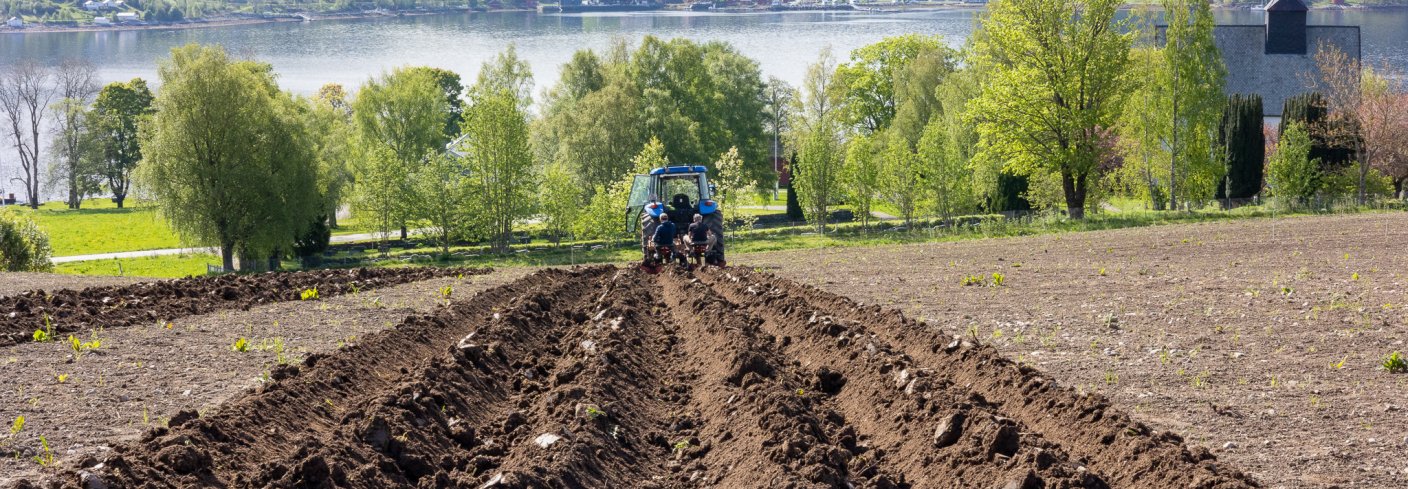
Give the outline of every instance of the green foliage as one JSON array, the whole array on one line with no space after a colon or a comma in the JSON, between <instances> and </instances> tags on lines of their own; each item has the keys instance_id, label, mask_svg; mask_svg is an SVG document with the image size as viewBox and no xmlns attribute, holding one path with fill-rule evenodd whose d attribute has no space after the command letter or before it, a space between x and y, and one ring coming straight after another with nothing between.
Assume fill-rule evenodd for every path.
<instances>
[{"instance_id":1,"label":"green foliage","mask_svg":"<svg viewBox=\"0 0 1408 489\"><path fill-rule=\"evenodd\" d=\"M1307 133L1312 143L1309 154L1310 159L1319 161L1319 166L1322 172L1330 173L1349 165L1354 158L1353 148L1339 143L1344 141L1337 141L1329 134L1344 131L1334 126L1335 122L1329 119L1329 108L1325 96L1318 92L1308 92L1287 98L1283 104L1282 116L1278 131L1283 139L1291 123L1300 124Z\"/></svg>"},{"instance_id":2,"label":"green foliage","mask_svg":"<svg viewBox=\"0 0 1408 489\"><path fill-rule=\"evenodd\" d=\"M857 218L863 227L869 227L873 203L880 190L880 184L883 162L881 158L882 143L875 140L882 135L873 136L863 134L852 137L846 144L846 157L839 176L840 187Z\"/></svg>"},{"instance_id":3,"label":"green foliage","mask_svg":"<svg viewBox=\"0 0 1408 489\"><path fill-rule=\"evenodd\" d=\"M806 218L798 200L797 193L789 183L787 188L786 205L786 215L790 221L801 221Z\"/></svg>"},{"instance_id":4,"label":"green foliage","mask_svg":"<svg viewBox=\"0 0 1408 489\"><path fill-rule=\"evenodd\" d=\"M45 437L41 435L39 438L42 450L40 454L33 457L33 460L41 466L46 468L55 466L56 459Z\"/></svg>"},{"instance_id":5,"label":"green foliage","mask_svg":"<svg viewBox=\"0 0 1408 489\"><path fill-rule=\"evenodd\" d=\"M50 258L52 254L48 235L38 228L33 220L13 210L0 211L0 266L5 271L17 272L24 271L50 271L53 267Z\"/></svg>"},{"instance_id":6,"label":"green foliage","mask_svg":"<svg viewBox=\"0 0 1408 489\"><path fill-rule=\"evenodd\" d=\"M967 111L980 136L979 159L1004 162L1004 166L1026 175L1056 174L1071 218L1083 218L1088 190L1098 178L1099 165L1107 152L1100 129L1113 126L1126 90L1131 36L1116 14L1121 4L1118 0L999 0L989 3L989 15L981 21L979 31L974 34L974 64L985 74L982 95L970 103Z\"/></svg>"},{"instance_id":7,"label":"green foliage","mask_svg":"<svg viewBox=\"0 0 1408 489\"><path fill-rule=\"evenodd\" d=\"M240 337L235 341L231 347L232 351L243 353L248 351L250 346L248 341L245 337Z\"/></svg>"},{"instance_id":8,"label":"green foliage","mask_svg":"<svg viewBox=\"0 0 1408 489\"><path fill-rule=\"evenodd\" d=\"M566 164L558 163L551 163L544 172L538 204L538 209L543 218L544 225L555 240L560 240L570 232L580 213L584 191L581 184Z\"/></svg>"},{"instance_id":9,"label":"green foliage","mask_svg":"<svg viewBox=\"0 0 1408 489\"><path fill-rule=\"evenodd\" d=\"M18 416L14 419L10 428L10 434L12 437L16 435L22 431L24 427L25 423L25 419L23 415Z\"/></svg>"},{"instance_id":10,"label":"green foliage","mask_svg":"<svg viewBox=\"0 0 1408 489\"><path fill-rule=\"evenodd\" d=\"M957 53L943 44L942 37L935 35L908 34L884 38L879 42L856 49L850 54L850 62L837 67L835 75L845 109L844 122L872 133L887 128L896 117L901 104L898 99L909 97L909 127L914 128L908 135L912 144L928 118L926 113L933 108L934 87L946 73L953 71L957 63Z\"/></svg>"},{"instance_id":11,"label":"green foliage","mask_svg":"<svg viewBox=\"0 0 1408 489\"><path fill-rule=\"evenodd\" d=\"M101 340L97 336L95 331L90 341L84 342L80 340L74 335L70 334L67 338L67 343L73 355L75 361L79 360L83 355L89 351L101 348Z\"/></svg>"},{"instance_id":12,"label":"green foliage","mask_svg":"<svg viewBox=\"0 0 1408 489\"><path fill-rule=\"evenodd\" d=\"M172 50L171 59L162 62L159 71L163 87L155 102L156 112L142 134L143 163L138 172L139 181L154 195L161 213L177 233L190 242L220 246L225 269L232 269L234 252L250 257L268 257L276 249L285 249L320 211L317 199L315 158L304 118L304 106L277 88L270 66L256 62L231 60L222 48L190 45Z\"/></svg>"},{"instance_id":13,"label":"green foliage","mask_svg":"<svg viewBox=\"0 0 1408 489\"><path fill-rule=\"evenodd\" d=\"M1315 195L1320 188L1322 175L1319 162L1310 158L1312 144L1310 136L1300 123L1292 122L1285 127L1275 152L1271 156L1268 164L1267 187L1271 194L1292 203L1303 204Z\"/></svg>"},{"instance_id":14,"label":"green foliage","mask_svg":"<svg viewBox=\"0 0 1408 489\"><path fill-rule=\"evenodd\" d=\"M574 225L574 232L579 239L598 239L619 238L625 234L625 219L636 219L638 216L626 216L626 209L634 175L645 174L651 169L670 165L665 148L659 139L652 138L632 160L632 168L619 177L608 186L597 186L586 208L580 213L580 217Z\"/></svg>"},{"instance_id":15,"label":"green foliage","mask_svg":"<svg viewBox=\"0 0 1408 489\"><path fill-rule=\"evenodd\" d=\"M930 173L923 166L923 159L914 152L906 139L898 131L887 131L886 140L881 156L882 160L880 168L879 191L884 201L898 210L906 225L912 225L925 197L924 177Z\"/></svg>"},{"instance_id":16,"label":"green foliage","mask_svg":"<svg viewBox=\"0 0 1408 489\"><path fill-rule=\"evenodd\" d=\"M1381 361L1381 365L1384 370L1390 373L1397 373L1408 372L1408 361L1406 361L1400 352L1395 351L1390 354L1385 356Z\"/></svg>"},{"instance_id":17,"label":"green foliage","mask_svg":"<svg viewBox=\"0 0 1408 489\"><path fill-rule=\"evenodd\" d=\"M747 171L739 154L737 148L731 148L720 156L714 163L715 172L709 181L715 184L718 192L716 197L726 222L732 230L752 229L757 216L740 212L740 207L757 192L758 184Z\"/></svg>"},{"instance_id":18,"label":"green foliage","mask_svg":"<svg viewBox=\"0 0 1408 489\"><path fill-rule=\"evenodd\" d=\"M1005 275L999 272L994 272L991 276L993 286L997 287L1001 287L1005 285Z\"/></svg>"},{"instance_id":19,"label":"green foliage","mask_svg":"<svg viewBox=\"0 0 1408 489\"><path fill-rule=\"evenodd\" d=\"M442 150L452 137L444 132L451 117L451 106L435 72L429 69L402 67L363 83L351 107L360 145L358 161L363 163L356 168L358 198L354 201L359 210L375 218L377 230L386 235L394 225L403 225L413 217L413 211L398 195L410 194L410 176L428 159Z\"/></svg>"},{"instance_id":20,"label":"green foliage","mask_svg":"<svg viewBox=\"0 0 1408 489\"><path fill-rule=\"evenodd\" d=\"M299 295L300 300L304 301L315 300L319 300L320 298L319 293L317 287L313 287L308 289L302 290Z\"/></svg>"},{"instance_id":21,"label":"green foliage","mask_svg":"<svg viewBox=\"0 0 1408 489\"><path fill-rule=\"evenodd\" d=\"M1255 196L1262 188L1265 159L1265 137L1263 129L1263 102L1261 96L1254 94L1250 95L1234 94L1229 99L1223 114L1219 138L1219 145L1226 158L1228 175L1218 189L1217 198L1245 199Z\"/></svg>"},{"instance_id":22,"label":"green foliage","mask_svg":"<svg viewBox=\"0 0 1408 489\"><path fill-rule=\"evenodd\" d=\"M460 140L459 150L464 156L472 205L478 216L480 225L499 251L507 251L512 236L513 224L532 215L535 202L531 193L537 190L538 176L534 169L531 149L529 144L527 114L522 111L523 102L514 93L504 90L488 93L489 88L477 85L472 91L476 94L473 104L466 111L466 136Z\"/></svg>"},{"instance_id":23,"label":"green foliage","mask_svg":"<svg viewBox=\"0 0 1408 489\"><path fill-rule=\"evenodd\" d=\"M789 136L790 144L798 153L792 162L791 189L796 192L808 223L824 234L832 199L835 198L842 167L843 146L839 136L843 130L836 103L840 87L834 80L835 63L830 50L823 50L816 63L809 66L791 126L793 130Z\"/></svg>"},{"instance_id":24,"label":"green foliage","mask_svg":"<svg viewBox=\"0 0 1408 489\"><path fill-rule=\"evenodd\" d=\"M474 177L470 169L471 161L467 158L460 158L450 154L434 154L409 175L409 192L404 196L407 200L402 203L409 208L408 215L421 221L422 227L433 239L442 254L448 254L450 245L456 240L469 235L484 222L475 196Z\"/></svg>"},{"instance_id":25,"label":"green foliage","mask_svg":"<svg viewBox=\"0 0 1408 489\"><path fill-rule=\"evenodd\" d=\"M46 342L53 341L55 338L52 322L48 314L43 314L44 327L40 329L36 329L32 337L35 342Z\"/></svg>"}]
</instances>

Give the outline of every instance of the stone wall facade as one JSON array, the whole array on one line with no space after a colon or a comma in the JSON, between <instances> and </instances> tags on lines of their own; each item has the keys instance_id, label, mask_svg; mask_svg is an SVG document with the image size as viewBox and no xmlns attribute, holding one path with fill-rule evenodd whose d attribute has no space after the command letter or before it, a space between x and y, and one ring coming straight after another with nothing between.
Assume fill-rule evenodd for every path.
<instances>
[{"instance_id":1,"label":"stone wall facade","mask_svg":"<svg viewBox=\"0 0 1408 489\"><path fill-rule=\"evenodd\" d=\"M1359 26L1306 26L1306 54L1266 54L1266 25L1220 25L1215 27L1214 37L1227 69L1225 88L1227 94L1258 94L1262 96L1265 116L1278 117L1282 114L1283 103L1289 97L1309 91L1307 79L1317 72L1313 55L1323 46L1336 46L1357 61L1361 54L1361 40Z\"/></svg>"}]
</instances>

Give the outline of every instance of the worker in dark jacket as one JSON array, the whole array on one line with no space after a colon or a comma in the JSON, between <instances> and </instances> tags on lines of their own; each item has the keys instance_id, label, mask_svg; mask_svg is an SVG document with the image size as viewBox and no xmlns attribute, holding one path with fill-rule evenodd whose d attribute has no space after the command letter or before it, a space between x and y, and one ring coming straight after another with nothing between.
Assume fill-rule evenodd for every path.
<instances>
[{"instance_id":1,"label":"worker in dark jacket","mask_svg":"<svg viewBox=\"0 0 1408 489\"><path fill-rule=\"evenodd\" d=\"M670 219L669 214L662 214L659 219L659 225L656 227L653 240L656 247L663 246L675 246L675 242L677 234L677 230L676 226Z\"/></svg>"}]
</instances>

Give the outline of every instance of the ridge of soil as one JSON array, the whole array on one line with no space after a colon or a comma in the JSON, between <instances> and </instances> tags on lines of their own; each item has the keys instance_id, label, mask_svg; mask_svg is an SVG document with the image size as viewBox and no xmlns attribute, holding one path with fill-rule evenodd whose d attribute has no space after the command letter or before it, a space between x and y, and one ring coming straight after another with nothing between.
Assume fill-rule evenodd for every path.
<instances>
[{"instance_id":1,"label":"ridge of soil","mask_svg":"<svg viewBox=\"0 0 1408 489\"><path fill-rule=\"evenodd\" d=\"M9 311L0 318L0 348L31 340L35 330L51 328L54 337L98 327L109 329L176 319L221 309L246 309L255 305L300 299L300 292L316 287L319 297L330 297L358 290L365 290L447 276L485 274L492 270L485 268L359 268L343 270L323 270L200 277L140 283L131 285L91 287L79 290L35 290L0 298L0 311Z\"/></svg>"},{"instance_id":2,"label":"ridge of soil","mask_svg":"<svg viewBox=\"0 0 1408 489\"><path fill-rule=\"evenodd\" d=\"M72 461L45 483L105 487L644 487L936 487L1257 487L1256 482L1203 451L1187 449L1177 436L1152 430L1097 397L1058 386L1033 369L1003 359L994 349L950 336L894 311L868 306L761 273L738 270L671 271L658 275L598 266L546 270L406 321L332 354L308 356L301 365L279 368L267 386L208 413L185 412L99 459Z\"/></svg>"}]
</instances>

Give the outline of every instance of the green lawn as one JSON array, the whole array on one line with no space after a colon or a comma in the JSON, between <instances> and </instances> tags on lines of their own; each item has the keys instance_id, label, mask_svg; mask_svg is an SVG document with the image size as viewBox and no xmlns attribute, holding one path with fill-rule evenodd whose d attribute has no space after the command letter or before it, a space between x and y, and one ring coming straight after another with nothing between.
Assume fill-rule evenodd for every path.
<instances>
[{"instance_id":1,"label":"green lawn","mask_svg":"<svg viewBox=\"0 0 1408 489\"><path fill-rule=\"evenodd\" d=\"M85 201L80 210L68 210L62 202L48 202L35 211L23 206L13 206L23 215L31 217L41 229L49 235L54 256L63 256L182 247L179 239L157 215L154 208L129 198L126 209L117 209L110 199L91 199Z\"/></svg>"},{"instance_id":2,"label":"green lawn","mask_svg":"<svg viewBox=\"0 0 1408 489\"><path fill-rule=\"evenodd\" d=\"M83 275L128 276L163 278L178 278L188 276L205 276L207 264L220 264L220 257L210 254L190 254L188 255L173 255L115 260L100 260L75 262L56 264L55 271L59 273Z\"/></svg>"}]
</instances>

